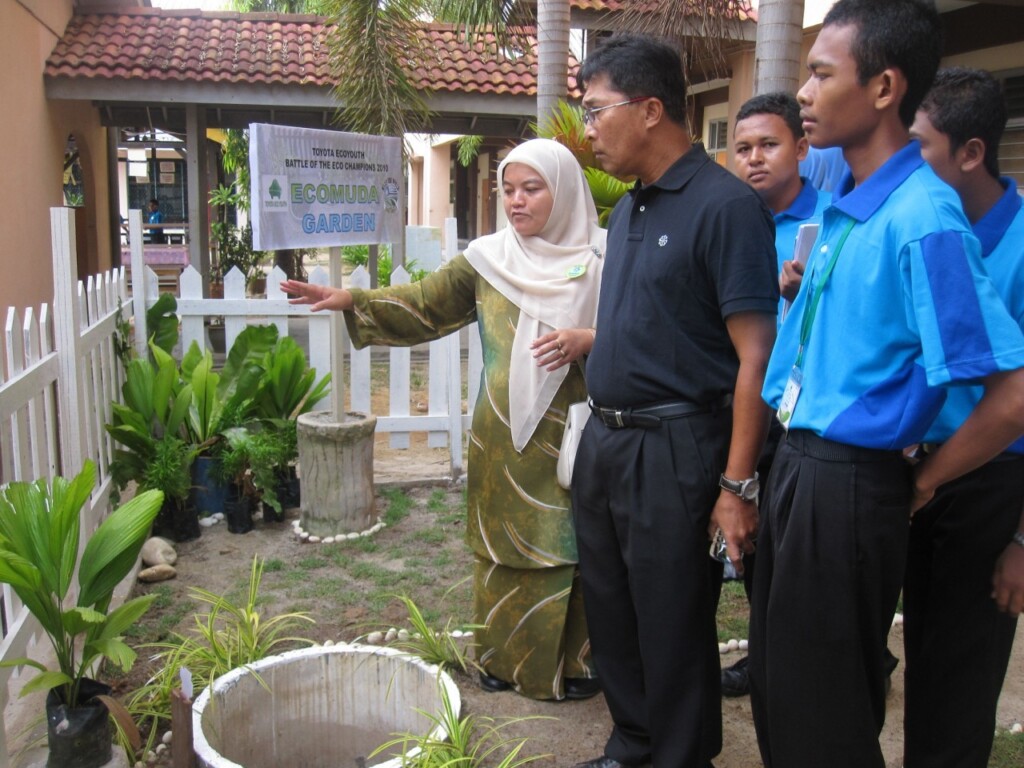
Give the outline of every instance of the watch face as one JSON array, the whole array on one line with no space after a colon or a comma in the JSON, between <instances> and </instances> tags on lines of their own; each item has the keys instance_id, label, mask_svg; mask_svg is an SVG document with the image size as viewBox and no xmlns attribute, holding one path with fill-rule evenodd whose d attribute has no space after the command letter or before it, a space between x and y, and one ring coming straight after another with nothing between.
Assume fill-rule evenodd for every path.
<instances>
[{"instance_id":1,"label":"watch face","mask_svg":"<svg viewBox=\"0 0 1024 768\"><path fill-rule=\"evenodd\" d=\"M756 478L743 483L740 494L741 498L747 501L752 501L756 500L759 492L759 482Z\"/></svg>"}]
</instances>

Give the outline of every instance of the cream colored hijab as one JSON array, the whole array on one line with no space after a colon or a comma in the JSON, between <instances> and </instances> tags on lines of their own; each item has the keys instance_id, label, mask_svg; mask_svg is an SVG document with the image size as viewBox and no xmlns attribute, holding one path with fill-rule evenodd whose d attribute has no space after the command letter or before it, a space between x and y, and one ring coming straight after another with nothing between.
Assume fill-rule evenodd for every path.
<instances>
[{"instance_id":1,"label":"cream colored hijab","mask_svg":"<svg viewBox=\"0 0 1024 768\"><path fill-rule=\"evenodd\" d=\"M537 236L521 237L510 224L500 232L473 240L464 252L468 261L485 280L521 310L512 349L509 379L510 426L515 450L524 449L569 370L569 365L550 373L536 365L529 345L535 338L557 329L594 327L607 233L598 226L596 209L581 167L568 149L551 139L533 139L514 148L498 167L498 184L502 184L504 169L511 163L523 163L538 172L553 195L553 207L547 223Z\"/></svg>"}]
</instances>

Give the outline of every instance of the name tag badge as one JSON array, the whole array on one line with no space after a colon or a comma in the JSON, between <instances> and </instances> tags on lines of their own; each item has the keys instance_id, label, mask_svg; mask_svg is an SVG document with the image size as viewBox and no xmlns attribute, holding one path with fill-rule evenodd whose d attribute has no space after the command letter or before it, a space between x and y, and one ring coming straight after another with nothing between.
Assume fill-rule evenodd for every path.
<instances>
[{"instance_id":1,"label":"name tag badge","mask_svg":"<svg viewBox=\"0 0 1024 768\"><path fill-rule=\"evenodd\" d=\"M794 366L791 371L777 413L777 418L784 429L788 431L795 407L801 390L802 382L802 372L799 367Z\"/></svg>"}]
</instances>

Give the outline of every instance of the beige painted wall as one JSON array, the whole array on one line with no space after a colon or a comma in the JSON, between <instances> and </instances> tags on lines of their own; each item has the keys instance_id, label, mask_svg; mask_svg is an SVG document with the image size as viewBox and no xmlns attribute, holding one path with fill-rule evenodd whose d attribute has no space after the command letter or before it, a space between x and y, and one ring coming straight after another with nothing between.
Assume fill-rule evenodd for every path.
<instances>
[{"instance_id":1,"label":"beige painted wall","mask_svg":"<svg viewBox=\"0 0 1024 768\"><path fill-rule=\"evenodd\" d=\"M87 254L84 261L92 272L109 268L111 247L107 226L106 135L95 110L88 102L48 101L44 95L43 72L46 59L72 15L72 0L0 0L0 75L4 97L4 118L0 123L0 163L7 182L0 187L0 261L5 279L0 280L0 308L34 306L51 301L52 283L49 207L62 205L63 154L69 133L75 135L80 150L85 178Z\"/></svg>"}]
</instances>

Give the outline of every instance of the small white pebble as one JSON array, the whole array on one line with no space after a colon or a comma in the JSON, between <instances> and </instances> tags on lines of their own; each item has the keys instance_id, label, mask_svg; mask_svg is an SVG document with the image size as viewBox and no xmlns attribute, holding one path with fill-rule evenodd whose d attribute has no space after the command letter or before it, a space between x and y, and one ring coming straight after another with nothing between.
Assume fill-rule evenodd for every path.
<instances>
[{"instance_id":1,"label":"small white pebble","mask_svg":"<svg viewBox=\"0 0 1024 768\"><path fill-rule=\"evenodd\" d=\"M1010 731L1013 734L1020 734L1024 731L1024 727L1020 722L1016 722L1011 726Z\"/></svg>"},{"instance_id":2,"label":"small white pebble","mask_svg":"<svg viewBox=\"0 0 1024 768\"><path fill-rule=\"evenodd\" d=\"M329 639L323 643L324 647L330 647L334 645L334 641Z\"/></svg>"},{"instance_id":3,"label":"small white pebble","mask_svg":"<svg viewBox=\"0 0 1024 768\"><path fill-rule=\"evenodd\" d=\"M306 531L300 526L297 526L294 530L294 532L298 535L300 535Z\"/></svg>"},{"instance_id":4,"label":"small white pebble","mask_svg":"<svg viewBox=\"0 0 1024 768\"><path fill-rule=\"evenodd\" d=\"M333 536L323 538L322 543L327 544L334 544L335 542L335 537Z\"/></svg>"},{"instance_id":5,"label":"small white pebble","mask_svg":"<svg viewBox=\"0 0 1024 768\"><path fill-rule=\"evenodd\" d=\"M398 632L396 628L393 627L388 629L386 633L384 638L385 642L390 643L394 641L398 636Z\"/></svg>"},{"instance_id":6,"label":"small white pebble","mask_svg":"<svg viewBox=\"0 0 1024 768\"><path fill-rule=\"evenodd\" d=\"M404 642L409 640L411 634L405 628L398 630L397 635L398 639Z\"/></svg>"},{"instance_id":7,"label":"small white pebble","mask_svg":"<svg viewBox=\"0 0 1024 768\"><path fill-rule=\"evenodd\" d=\"M172 738L172 731L169 730L163 734L162 739L162 743L166 745L170 745Z\"/></svg>"},{"instance_id":8,"label":"small white pebble","mask_svg":"<svg viewBox=\"0 0 1024 768\"><path fill-rule=\"evenodd\" d=\"M292 526L296 528L301 526L301 519L297 518L291 521Z\"/></svg>"},{"instance_id":9,"label":"small white pebble","mask_svg":"<svg viewBox=\"0 0 1024 768\"><path fill-rule=\"evenodd\" d=\"M299 538L303 541L307 541L311 538L309 533L308 533L304 531L299 534Z\"/></svg>"},{"instance_id":10,"label":"small white pebble","mask_svg":"<svg viewBox=\"0 0 1024 768\"><path fill-rule=\"evenodd\" d=\"M383 643L385 636L383 632L379 631L375 631L367 634L366 641L370 644L375 645L379 645Z\"/></svg>"},{"instance_id":11,"label":"small white pebble","mask_svg":"<svg viewBox=\"0 0 1024 768\"><path fill-rule=\"evenodd\" d=\"M383 527L383 523L382 522L378 522L373 526L369 529L371 533L375 533L380 531Z\"/></svg>"},{"instance_id":12,"label":"small white pebble","mask_svg":"<svg viewBox=\"0 0 1024 768\"><path fill-rule=\"evenodd\" d=\"M728 652L729 651L728 644L726 643L720 643L718 644L719 652L720 654L724 654Z\"/></svg>"},{"instance_id":13,"label":"small white pebble","mask_svg":"<svg viewBox=\"0 0 1024 768\"><path fill-rule=\"evenodd\" d=\"M199 519L199 525L203 527L208 528L215 524L216 521L211 517L204 517Z\"/></svg>"},{"instance_id":14,"label":"small white pebble","mask_svg":"<svg viewBox=\"0 0 1024 768\"><path fill-rule=\"evenodd\" d=\"M459 638L463 637L463 632L460 630L456 629L451 632L451 636L454 638Z\"/></svg>"},{"instance_id":15,"label":"small white pebble","mask_svg":"<svg viewBox=\"0 0 1024 768\"><path fill-rule=\"evenodd\" d=\"M739 650L747 651L749 647L749 641L746 639L739 639Z\"/></svg>"},{"instance_id":16,"label":"small white pebble","mask_svg":"<svg viewBox=\"0 0 1024 768\"><path fill-rule=\"evenodd\" d=\"M223 521L225 518L225 513L223 512L216 512L211 516L219 521Z\"/></svg>"},{"instance_id":17,"label":"small white pebble","mask_svg":"<svg viewBox=\"0 0 1024 768\"><path fill-rule=\"evenodd\" d=\"M159 755L166 751L168 748L167 744L161 743L156 746L155 751L157 755Z\"/></svg>"},{"instance_id":18,"label":"small white pebble","mask_svg":"<svg viewBox=\"0 0 1024 768\"><path fill-rule=\"evenodd\" d=\"M320 543L322 539L318 536L312 535L308 538L309 543Z\"/></svg>"},{"instance_id":19,"label":"small white pebble","mask_svg":"<svg viewBox=\"0 0 1024 768\"><path fill-rule=\"evenodd\" d=\"M153 763L157 760L157 755L152 751L148 751L146 755L146 759L147 763Z\"/></svg>"},{"instance_id":20,"label":"small white pebble","mask_svg":"<svg viewBox=\"0 0 1024 768\"><path fill-rule=\"evenodd\" d=\"M727 644L729 651L735 651L739 649L739 643L738 639L734 638L728 641Z\"/></svg>"},{"instance_id":21,"label":"small white pebble","mask_svg":"<svg viewBox=\"0 0 1024 768\"><path fill-rule=\"evenodd\" d=\"M145 768L145 763L140 760L135 762L133 768Z\"/></svg>"},{"instance_id":22,"label":"small white pebble","mask_svg":"<svg viewBox=\"0 0 1024 768\"><path fill-rule=\"evenodd\" d=\"M893 625L902 625L904 617L902 613L895 613L893 620Z\"/></svg>"},{"instance_id":23,"label":"small white pebble","mask_svg":"<svg viewBox=\"0 0 1024 768\"><path fill-rule=\"evenodd\" d=\"M347 540L351 540L358 539L361 535L357 532L351 532L345 535Z\"/></svg>"}]
</instances>

